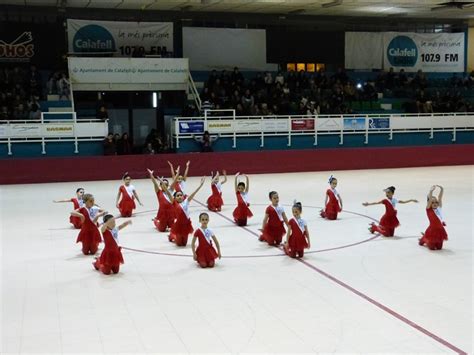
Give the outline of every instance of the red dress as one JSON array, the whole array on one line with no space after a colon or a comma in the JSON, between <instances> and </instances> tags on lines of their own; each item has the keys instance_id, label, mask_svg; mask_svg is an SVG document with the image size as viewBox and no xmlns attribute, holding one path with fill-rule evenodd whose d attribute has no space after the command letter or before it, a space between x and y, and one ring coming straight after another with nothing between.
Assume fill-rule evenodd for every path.
<instances>
[{"instance_id":1,"label":"red dress","mask_svg":"<svg viewBox=\"0 0 474 355\"><path fill-rule=\"evenodd\" d=\"M208 209L212 211L221 211L221 209L224 203L223 202L221 189L221 185L220 183L214 184L216 183L211 183L211 187L212 193L210 197L207 200Z\"/></svg>"},{"instance_id":2,"label":"red dress","mask_svg":"<svg viewBox=\"0 0 474 355\"><path fill-rule=\"evenodd\" d=\"M70 215L70 222L76 229L80 229L82 226L82 222L80 218L75 216ZM74 207L74 210L77 210L81 208L81 205L78 199L76 198L71 198L71 200L69 200L73 203Z\"/></svg>"},{"instance_id":3,"label":"red dress","mask_svg":"<svg viewBox=\"0 0 474 355\"><path fill-rule=\"evenodd\" d=\"M79 211L85 218L85 219L77 238L76 243L82 242L83 247L82 250L85 255L91 254L95 254L98 248L98 244L102 241L100 233L97 225L92 222L98 212L100 208L94 206L89 209L85 207L80 208Z\"/></svg>"},{"instance_id":4,"label":"red dress","mask_svg":"<svg viewBox=\"0 0 474 355\"><path fill-rule=\"evenodd\" d=\"M154 223L157 229L161 232L165 232L167 228L171 228L175 221L176 216L174 204L169 201L164 192L161 189L157 194L159 205L159 209L156 218L154 219Z\"/></svg>"},{"instance_id":5,"label":"red dress","mask_svg":"<svg viewBox=\"0 0 474 355\"><path fill-rule=\"evenodd\" d=\"M283 217L284 209L280 206L274 207L273 205L269 205L264 212L268 215L268 220L266 224L260 237L260 241L266 241L270 245L279 245L286 231L284 227L284 222Z\"/></svg>"},{"instance_id":6,"label":"red dress","mask_svg":"<svg viewBox=\"0 0 474 355\"><path fill-rule=\"evenodd\" d=\"M446 224L442 221L440 207L437 210L439 214L436 213L435 209L431 208L427 208L426 210L428 218L430 223L428 227L419 242L420 246L426 244L429 249L433 250L442 249L443 244L444 240L448 240L448 236L446 231L444 227Z\"/></svg>"},{"instance_id":7,"label":"red dress","mask_svg":"<svg viewBox=\"0 0 474 355\"><path fill-rule=\"evenodd\" d=\"M196 250L197 262L201 264L206 264L208 265L213 263L216 258L218 258L218 254L214 247L212 243L212 238L213 234L210 229L204 229L199 228L195 231L194 236L198 238L198 246Z\"/></svg>"},{"instance_id":8,"label":"red dress","mask_svg":"<svg viewBox=\"0 0 474 355\"><path fill-rule=\"evenodd\" d=\"M288 255L292 257L296 257L297 256L302 257L304 253L304 249L308 247L308 244L306 238L306 229L305 231L306 222L302 219L297 220L293 218L289 220L289 225L291 229L291 233L288 240L288 244L286 250L285 250Z\"/></svg>"},{"instance_id":9,"label":"red dress","mask_svg":"<svg viewBox=\"0 0 474 355\"><path fill-rule=\"evenodd\" d=\"M326 218L330 220L336 220L337 218L338 213L342 211L341 207L340 207L338 198L337 197L337 191L332 189L328 189L326 193L329 199L324 211L321 211L321 217Z\"/></svg>"},{"instance_id":10,"label":"red dress","mask_svg":"<svg viewBox=\"0 0 474 355\"><path fill-rule=\"evenodd\" d=\"M105 246L99 258L99 264L102 265L107 266L111 268L124 263L123 257L121 251L121 246L120 248L116 240L113 235L118 233L117 229L112 230L106 229L103 234L104 242Z\"/></svg>"},{"instance_id":11,"label":"red dress","mask_svg":"<svg viewBox=\"0 0 474 355\"><path fill-rule=\"evenodd\" d=\"M393 198L391 203L388 199L385 199L381 202L385 205L386 211L380 220L379 225L372 224L371 232L378 232L386 237L390 237L394 235L394 229L400 225L399 221L397 218L397 211L394 206L398 201Z\"/></svg>"},{"instance_id":12,"label":"red dress","mask_svg":"<svg viewBox=\"0 0 474 355\"><path fill-rule=\"evenodd\" d=\"M237 199L237 207L234 209L233 214L234 219L237 224L242 226L246 225L247 221L247 218L254 216L249 208L249 204L247 201L247 194L245 193L241 194L241 193L237 191L236 193Z\"/></svg>"},{"instance_id":13,"label":"red dress","mask_svg":"<svg viewBox=\"0 0 474 355\"><path fill-rule=\"evenodd\" d=\"M183 202L179 203L175 201L174 206L176 215L176 219L170 231L169 240L175 242L179 246L186 246L188 237L188 235L194 231L188 212L189 204L188 200L184 200Z\"/></svg>"},{"instance_id":14,"label":"red dress","mask_svg":"<svg viewBox=\"0 0 474 355\"><path fill-rule=\"evenodd\" d=\"M119 210L122 217L131 217L133 211L136 207L135 200L134 202L135 196L134 198L133 192L135 189L132 185L128 185L128 190L126 186L122 185L123 186L120 186L119 190L121 194L121 199L119 203Z\"/></svg>"}]
</instances>

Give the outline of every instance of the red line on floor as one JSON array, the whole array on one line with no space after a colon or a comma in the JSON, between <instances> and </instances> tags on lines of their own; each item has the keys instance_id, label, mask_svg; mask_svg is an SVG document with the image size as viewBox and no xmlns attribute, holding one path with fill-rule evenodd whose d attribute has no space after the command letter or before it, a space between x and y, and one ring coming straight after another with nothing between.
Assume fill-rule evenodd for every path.
<instances>
[{"instance_id":1,"label":"red line on floor","mask_svg":"<svg viewBox=\"0 0 474 355\"><path fill-rule=\"evenodd\" d=\"M349 291L365 300L394 317L427 336L455 352L459 354L468 354L459 348L433 333L395 311L349 285L317 267L302 259L296 259L297 261L330 280ZM241 227L241 228L258 237L258 234L246 227ZM231 219L219 212L214 212L225 219L234 223ZM205 206L202 202L196 201L198 203ZM281 250L281 246L276 248Z\"/></svg>"}]
</instances>

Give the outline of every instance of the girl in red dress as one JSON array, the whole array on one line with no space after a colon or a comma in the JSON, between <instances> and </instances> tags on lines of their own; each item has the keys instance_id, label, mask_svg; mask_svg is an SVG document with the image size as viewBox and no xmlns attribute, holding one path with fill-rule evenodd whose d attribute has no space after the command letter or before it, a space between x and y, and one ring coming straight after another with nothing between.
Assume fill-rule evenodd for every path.
<instances>
[{"instance_id":1,"label":"girl in red dress","mask_svg":"<svg viewBox=\"0 0 474 355\"><path fill-rule=\"evenodd\" d=\"M212 177L211 184L211 188L212 194L207 200L207 204L209 211L220 212L223 204L222 193L222 185L227 182L226 172L224 169L223 173L224 177L221 182L218 170L214 177Z\"/></svg>"},{"instance_id":2,"label":"girl in red dress","mask_svg":"<svg viewBox=\"0 0 474 355\"><path fill-rule=\"evenodd\" d=\"M197 193L202 187L206 178L203 177L198 188L192 193L189 196L185 197L183 193L184 192L176 191L175 190L173 198L169 195L171 201L173 201L176 215L176 219L175 222L171 228L169 238L169 242L175 242L177 246L187 246L188 235L194 231L190 218L189 208L189 204L193 199ZM169 194L169 192L166 187L163 185L165 192Z\"/></svg>"},{"instance_id":3,"label":"girl in red dress","mask_svg":"<svg viewBox=\"0 0 474 355\"><path fill-rule=\"evenodd\" d=\"M208 228L209 216L207 213L201 213L199 216L199 220L202 226L196 230L193 237L191 247L192 245L193 257L198 263L202 268L210 268L214 267L215 263L215 259L221 259L221 254L219 242L213 232ZM197 249L195 248L196 239L200 240L199 241ZM217 250L217 252L213 245L213 240Z\"/></svg>"},{"instance_id":4,"label":"girl in red dress","mask_svg":"<svg viewBox=\"0 0 474 355\"><path fill-rule=\"evenodd\" d=\"M103 217L103 224L101 228L105 246L99 258L96 258L93 264L94 268L106 275L108 275L112 272L115 274L119 273L120 265L124 263L123 257L121 252L121 248L118 243L118 232L128 225L132 224L131 220L127 221L116 227L116 223L115 218L109 214Z\"/></svg>"},{"instance_id":5,"label":"girl in red dress","mask_svg":"<svg viewBox=\"0 0 474 355\"><path fill-rule=\"evenodd\" d=\"M395 228L400 225L399 221L397 218L397 212L396 207L397 203L404 204L408 203L413 202L417 203L418 201L414 199L406 200L398 200L393 197L395 190L395 186L390 186L383 191L386 193L386 198L378 202L369 203L367 202L363 203L363 206L368 206L380 204L384 205L386 209L385 213L380 220L379 225L372 223L369 229L370 232L373 233L377 232L386 237L393 237L394 235Z\"/></svg>"},{"instance_id":6,"label":"girl in red dress","mask_svg":"<svg viewBox=\"0 0 474 355\"><path fill-rule=\"evenodd\" d=\"M287 233L286 240L284 247L285 253L289 256L293 258L302 258L304 254L304 249L310 249L310 238L307 224L305 220L301 218L302 208L302 204L299 202L295 202L292 208L293 218L290 219Z\"/></svg>"},{"instance_id":7,"label":"girl in red dress","mask_svg":"<svg viewBox=\"0 0 474 355\"><path fill-rule=\"evenodd\" d=\"M284 235L286 231L284 227L284 224L288 226L288 220L283 207L279 205L279 196L276 191L272 191L269 193L269 197L271 204L266 208L261 230L262 234L259 238L260 241L266 241L269 245L274 246L278 246L281 242Z\"/></svg>"},{"instance_id":8,"label":"girl in red dress","mask_svg":"<svg viewBox=\"0 0 474 355\"><path fill-rule=\"evenodd\" d=\"M74 210L77 210L84 206L83 200L84 190L83 188L78 188L76 191L76 197L74 198L60 200L56 200L52 201L55 203L59 203L72 202L74 206ZM73 228L79 229L82 227L82 223L81 218L70 215L70 223L75 227Z\"/></svg>"},{"instance_id":9,"label":"girl in red dress","mask_svg":"<svg viewBox=\"0 0 474 355\"><path fill-rule=\"evenodd\" d=\"M161 183L154 177L153 172L149 169L147 169L154 186L155 192L157 196L159 207L156 218L153 219L154 224L158 231L162 232L166 232L173 225L176 218L174 205L168 194L163 191L169 188L169 183L167 179L160 179Z\"/></svg>"},{"instance_id":10,"label":"girl in red dress","mask_svg":"<svg viewBox=\"0 0 474 355\"><path fill-rule=\"evenodd\" d=\"M438 185L433 185L430 190L428 197L426 210L428 218L430 223L428 228L426 229L425 233L422 233L422 237L419 241L419 245L426 245L431 250L441 250L443 246L443 242L448 239L447 233L444 227L447 226L443 220L441 208L442 208L442 201L444 190L442 186ZM440 190L438 197L433 196L433 192L434 192L437 186Z\"/></svg>"},{"instance_id":11,"label":"girl in red dress","mask_svg":"<svg viewBox=\"0 0 474 355\"><path fill-rule=\"evenodd\" d=\"M237 207L233 210L233 215L235 223L239 226L247 226L247 219L252 217L253 215L249 207L248 197L249 185L249 179L247 175L242 175L246 178L246 183L239 181L239 177L240 173L237 173L235 177L235 189L237 200Z\"/></svg>"},{"instance_id":12,"label":"girl in red dress","mask_svg":"<svg viewBox=\"0 0 474 355\"><path fill-rule=\"evenodd\" d=\"M83 198L84 206L72 212L71 215L80 218L82 222L82 226L77 238L76 243L82 242L82 251L84 255L94 254L97 252L99 243L101 242L101 238L99 230L97 226L97 222L100 216L104 215L106 212L95 205L93 195L89 194L84 194Z\"/></svg>"},{"instance_id":13,"label":"girl in red dress","mask_svg":"<svg viewBox=\"0 0 474 355\"><path fill-rule=\"evenodd\" d=\"M175 171L172 163L168 161L171 171L171 175L174 182L173 183L171 187L171 190L183 193L186 198L185 187L186 189L186 182L188 175L190 163L190 161L187 161L185 171L183 176L179 174L180 169L179 165Z\"/></svg>"},{"instance_id":14,"label":"girl in red dress","mask_svg":"<svg viewBox=\"0 0 474 355\"><path fill-rule=\"evenodd\" d=\"M326 190L325 209L320 212L321 217L325 218L329 220L336 220L338 213L342 211L343 205L342 199L340 195L336 189L338 182L336 178L331 175L329 179L330 188Z\"/></svg>"},{"instance_id":15,"label":"girl in red dress","mask_svg":"<svg viewBox=\"0 0 474 355\"><path fill-rule=\"evenodd\" d=\"M119 210L122 217L131 217L134 209L136 208L135 199L138 201L141 206L143 206L139 198L135 188L131 183L131 178L129 174L125 173L122 178L124 184L120 186L117 196L116 201L116 206Z\"/></svg>"}]
</instances>

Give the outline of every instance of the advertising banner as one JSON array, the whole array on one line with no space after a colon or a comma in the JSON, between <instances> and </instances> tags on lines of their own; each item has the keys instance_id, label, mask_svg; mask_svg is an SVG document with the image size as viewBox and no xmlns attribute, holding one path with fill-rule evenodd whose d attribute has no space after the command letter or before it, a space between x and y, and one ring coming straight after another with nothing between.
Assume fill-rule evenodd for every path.
<instances>
[{"instance_id":1,"label":"advertising banner","mask_svg":"<svg viewBox=\"0 0 474 355\"><path fill-rule=\"evenodd\" d=\"M203 133L204 131L204 121L179 121L179 133Z\"/></svg>"},{"instance_id":2,"label":"advertising banner","mask_svg":"<svg viewBox=\"0 0 474 355\"><path fill-rule=\"evenodd\" d=\"M287 119L240 119L238 120L207 120L207 130L211 133L250 133L271 132L289 132L289 124Z\"/></svg>"},{"instance_id":3,"label":"advertising banner","mask_svg":"<svg viewBox=\"0 0 474 355\"><path fill-rule=\"evenodd\" d=\"M172 84L179 83L187 83L189 70L188 59L154 58L89 58L69 57L69 70L72 83L86 83L90 84L95 83L99 84L106 83L126 84L141 83L168 83Z\"/></svg>"},{"instance_id":4,"label":"advertising banner","mask_svg":"<svg viewBox=\"0 0 474 355\"><path fill-rule=\"evenodd\" d=\"M365 130L365 118L359 118L356 117L352 118L344 118L343 124L344 122L344 130Z\"/></svg>"},{"instance_id":5,"label":"advertising banner","mask_svg":"<svg viewBox=\"0 0 474 355\"><path fill-rule=\"evenodd\" d=\"M60 65L64 65L64 61L62 57L66 51L66 42L64 36L64 29L61 24L57 23L49 24L37 24L0 21L0 63L8 62L13 63L31 63L40 67L51 68Z\"/></svg>"},{"instance_id":6,"label":"advertising banner","mask_svg":"<svg viewBox=\"0 0 474 355\"><path fill-rule=\"evenodd\" d=\"M114 52L120 56L132 56L138 48L143 53L154 55L160 54L162 48L165 47L168 52L173 52L173 22L131 22L109 21L100 21L67 19L68 37L68 48L70 53L105 52Z\"/></svg>"},{"instance_id":7,"label":"advertising banner","mask_svg":"<svg viewBox=\"0 0 474 355\"><path fill-rule=\"evenodd\" d=\"M0 137L20 138L61 137L74 137L74 123L65 123L23 124L24 123L14 124L15 123L3 126L4 128L0 133Z\"/></svg>"},{"instance_id":8,"label":"advertising banner","mask_svg":"<svg viewBox=\"0 0 474 355\"><path fill-rule=\"evenodd\" d=\"M397 71L403 68L406 71L416 71L420 69L427 72L463 72L465 68L465 33L439 33L433 34L388 32L384 34L384 69L388 69L392 67Z\"/></svg>"},{"instance_id":9,"label":"advertising banner","mask_svg":"<svg viewBox=\"0 0 474 355\"><path fill-rule=\"evenodd\" d=\"M370 129L389 129L390 127L390 118L386 117L387 118L369 118L369 124L368 122L369 128Z\"/></svg>"},{"instance_id":10,"label":"advertising banner","mask_svg":"<svg viewBox=\"0 0 474 355\"><path fill-rule=\"evenodd\" d=\"M315 126L315 122L314 119L299 119L295 120L295 119L291 121L291 130L294 131L299 131L314 130Z\"/></svg>"},{"instance_id":11,"label":"advertising banner","mask_svg":"<svg viewBox=\"0 0 474 355\"><path fill-rule=\"evenodd\" d=\"M317 119L316 126L318 131L332 131L341 130L343 123L343 121L341 117L330 117L322 118L318 117Z\"/></svg>"},{"instance_id":12,"label":"advertising banner","mask_svg":"<svg viewBox=\"0 0 474 355\"><path fill-rule=\"evenodd\" d=\"M401 68L408 72L415 72L420 69L426 72L465 72L465 54L467 50L465 46L465 33L422 33L400 32L382 32L378 33L368 32L345 32L345 60L346 68L363 70L372 69L381 69L388 70L392 67L397 73Z\"/></svg>"}]
</instances>

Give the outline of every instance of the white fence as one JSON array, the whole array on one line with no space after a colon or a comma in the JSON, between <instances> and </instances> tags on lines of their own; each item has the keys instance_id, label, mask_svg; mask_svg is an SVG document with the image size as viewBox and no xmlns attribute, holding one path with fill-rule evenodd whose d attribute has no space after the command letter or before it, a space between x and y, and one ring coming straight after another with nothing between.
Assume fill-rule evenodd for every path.
<instances>
[{"instance_id":1,"label":"white fence","mask_svg":"<svg viewBox=\"0 0 474 355\"><path fill-rule=\"evenodd\" d=\"M108 122L97 119L77 119L76 112L46 112L41 114L41 119L37 120L0 120L0 144L7 144L8 150L8 155L12 155L12 145L23 143L41 143L42 147L42 154L46 154L46 143L74 142L75 149L74 153L79 153L79 142L102 141L108 132ZM60 119L46 118L55 115L70 115L71 119Z\"/></svg>"},{"instance_id":2,"label":"white fence","mask_svg":"<svg viewBox=\"0 0 474 355\"><path fill-rule=\"evenodd\" d=\"M417 114L398 114L386 115L382 114L362 115L323 115L311 116L307 115L301 116L294 115L290 116L235 116L235 110L222 110L216 111L208 110L203 117L178 117L174 119L174 124L172 128L173 143L176 148L180 148L180 140L187 139L192 139L194 135L201 135L206 130L212 135L218 134L221 138L233 138L233 148L237 147L238 137L260 137L260 147L265 147L265 137L280 136L287 136L288 146L292 146L292 137L303 136L314 136L314 146L318 146L318 136L339 134L339 144L344 145L344 135L365 135L364 143L369 144L369 135L386 133L388 140L393 140L393 133L428 133L431 140L436 132L452 132L452 142L456 142L456 132L465 131L474 131L474 113ZM223 111L227 111L228 115L222 115ZM217 112L220 116L213 116Z\"/></svg>"}]
</instances>

